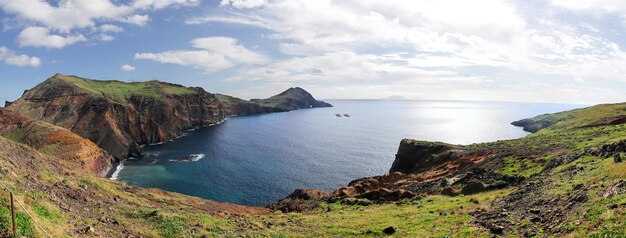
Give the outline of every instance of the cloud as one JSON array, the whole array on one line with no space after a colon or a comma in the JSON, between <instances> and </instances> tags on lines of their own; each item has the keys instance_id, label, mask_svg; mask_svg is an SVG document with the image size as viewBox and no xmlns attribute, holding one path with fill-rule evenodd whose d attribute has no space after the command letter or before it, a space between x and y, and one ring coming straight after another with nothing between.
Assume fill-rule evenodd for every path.
<instances>
[{"instance_id":1,"label":"cloud","mask_svg":"<svg viewBox=\"0 0 626 238\"><path fill-rule=\"evenodd\" d=\"M146 25L149 22L150 18L148 15L142 15L136 14L138 15L134 15L126 17L123 21L124 22L131 24L142 26Z\"/></svg>"},{"instance_id":2,"label":"cloud","mask_svg":"<svg viewBox=\"0 0 626 238\"><path fill-rule=\"evenodd\" d=\"M107 32L118 33L123 31L123 28L119 26L111 24L104 24L100 26L99 29L102 32Z\"/></svg>"},{"instance_id":3,"label":"cloud","mask_svg":"<svg viewBox=\"0 0 626 238\"><path fill-rule=\"evenodd\" d=\"M268 28L268 26L261 22L255 21L248 19L233 17L227 17L207 16L209 17L205 17L193 18L186 21L187 24L202 24L215 22L216 23L224 23L233 24L246 25L258 27L263 28Z\"/></svg>"},{"instance_id":4,"label":"cloud","mask_svg":"<svg viewBox=\"0 0 626 238\"><path fill-rule=\"evenodd\" d=\"M70 35L65 37L58 35L54 34L50 34L49 29L42 27L28 27L23 30L18 36L18 43L20 47L29 46L35 47L56 48L62 48L69 45L79 42L86 41L86 38L82 34L76 35Z\"/></svg>"},{"instance_id":5,"label":"cloud","mask_svg":"<svg viewBox=\"0 0 626 238\"><path fill-rule=\"evenodd\" d=\"M116 38L112 36L107 34L100 34L100 39L101 41L105 41L106 42L111 41L115 39Z\"/></svg>"},{"instance_id":6,"label":"cloud","mask_svg":"<svg viewBox=\"0 0 626 238\"><path fill-rule=\"evenodd\" d=\"M268 61L265 56L251 51L239 44L236 39L227 37L207 37L205 38L198 38L191 41L191 45L198 50L175 50L156 53L136 53L134 57L136 59L154 60L161 63L178 64L176 65L190 66L203 69L208 72L229 68L239 65L258 64Z\"/></svg>"},{"instance_id":7,"label":"cloud","mask_svg":"<svg viewBox=\"0 0 626 238\"><path fill-rule=\"evenodd\" d=\"M5 23L11 21L13 27L27 29L45 29L55 34L49 34L55 43L24 44L24 46L43 46L50 45L54 48L61 48L67 45L86 40L85 34L90 35L85 29L99 29L103 32L116 33L121 32L121 27L110 24L110 22L120 22L142 26L146 25L150 19L149 14L138 14L174 6L194 6L199 4L200 0L135 0L127 4L122 4L115 0L69 0L57 1L53 4L45 0L0 0L0 9L6 13ZM83 31L82 34L71 33L75 31ZM102 39L97 33L93 33L97 38ZM105 37L104 39L111 39L111 37Z\"/></svg>"},{"instance_id":8,"label":"cloud","mask_svg":"<svg viewBox=\"0 0 626 238\"><path fill-rule=\"evenodd\" d=\"M133 66L128 64L125 64L121 66L120 69L121 70L125 72L131 72L136 70L136 67Z\"/></svg>"},{"instance_id":9,"label":"cloud","mask_svg":"<svg viewBox=\"0 0 626 238\"><path fill-rule=\"evenodd\" d=\"M241 8L239 9L246 8L254 8L262 6L268 4L268 0L222 0L220 4L221 6L225 6L230 5L236 8Z\"/></svg>"},{"instance_id":10,"label":"cloud","mask_svg":"<svg viewBox=\"0 0 626 238\"><path fill-rule=\"evenodd\" d=\"M173 5L182 6L195 6L199 4L201 0L135 0L133 4L132 3L133 8L140 9L160 9L168 7Z\"/></svg>"},{"instance_id":11,"label":"cloud","mask_svg":"<svg viewBox=\"0 0 626 238\"><path fill-rule=\"evenodd\" d=\"M186 24L226 23L259 28L263 33L263 38L275 45L282 55L265 64L253 67L242 67L229 81L288 82L309 83L329 91L336 87L351 88L385 88L389 91L411 88L415 93L427 98L433 96L423 85L430 85L429 90L439 89L454 92L455 97L478 98L492 92L496 100L502 100L510 90L521 90L531 81L541 78L544 87L570 88L552 97L535 92L546 92L535 88L529 94L509 93L511 100L537 100L537 98L579 100L586 91L581 88L562 86L561 82L572 83L572 79L578 78L576 85L589 87L598 86L587 98L597 97L603 82L625 82L626 68L626 56L620 40L612 33L614 24L604 25L600 23L614 22L615 17L626 19L626 2L611 0L552 0L545 2L521 2L505 0L454 1L354 0L333 1L279 0L265 1L221 0L221 11L213 11L204 16L190 18ZM474 86L483 85L485 89ZM408 91L402 95L411 95Z\"/></svg>"},{"instance_id":12,"label":"cloud","mask_svg":"<svg viewBox=\"0 0 626 238\"><path fill-rule=\"evenodd\" d=\"M618 0L551 0L551 4L560 7L566 8L571 10L582 11L586 10L599 11L611 13L619 13L623 14L626 13L626 2Z\"/></svg>"},{"instance_id":13,"label":"cloud","mask_svg":"<svg viewBox=\"0 0 626 238\"><path fill-rule=\"evenodd\" d=\"M23 54L21 55L16 54L15 52L5 47L0 47L0 60L9 65L21 66L24 67L24 66L37 67L41 65L41 61L40 58L36 57L32 57Z\"/></svg>"}]
</instances>

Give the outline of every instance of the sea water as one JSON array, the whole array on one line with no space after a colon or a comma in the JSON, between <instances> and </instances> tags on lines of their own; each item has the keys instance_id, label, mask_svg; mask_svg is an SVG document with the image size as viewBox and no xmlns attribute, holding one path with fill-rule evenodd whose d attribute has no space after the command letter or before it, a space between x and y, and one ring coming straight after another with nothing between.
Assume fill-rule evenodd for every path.
<instances>
[{"instance_id":1,"label":"sea water","mask_svg":"<svg viewBox=\"0 0 626 238\"><path fill-rule=\"evenodd\" d=\"M461 144L467 144L519 138L529 134L520 128L510 125L512 121L547 113L583 107L579 105L487 102L441 101L345 100L328 100L335 107L308 109L254 116L234 117L221 124L188 131L181 137L173 141L146 146L144 158L125 160L114 173L114 178L141 187L152 187L218 201L249 205L263 205L286 196L297 188L312 188L330 191L345 185L352 180L362 177L380 175L389 171L400 141L405 138Z\"/></svg>"}]
</instances>

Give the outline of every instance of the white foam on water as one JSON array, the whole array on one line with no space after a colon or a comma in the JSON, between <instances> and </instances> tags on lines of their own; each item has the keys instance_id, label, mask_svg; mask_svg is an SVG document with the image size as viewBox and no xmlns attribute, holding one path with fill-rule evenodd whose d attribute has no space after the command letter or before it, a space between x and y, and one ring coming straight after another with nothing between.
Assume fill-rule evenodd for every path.
<instances>
[{"instance_id":1,"label":"white foam on water","mask_svg":"<svg viewBox=\"0 0 626 238\"><path fill-rule=\"evenodd\" d=\"M195 157L192 161L194 162L198 161L202 159L207 155L204 154L191 154L193 155L189 155Z\"/></svg>"},{"instance_id":2,"label":"white foam on water","mask_svg":"<svg viewBox=\"0 0 626 238\"><path fill-rule=\"evenodd\" d=\"M118 180L119 173L121 172L124 167L124 164L125 160L121 161L117 166L116 169L112 175L111 174L110 180Z\"/></svg>"},{"instance_id":3,"label":"white foam on water","mask_svg":"<svg viewBox=\"0 0 626 238\"><path fill-rule=\"evenodd\" d=\"M196 162L202 159L207 155L204 154L192 154L188 156L194 158L190 160L182 160L170 159L167 161L174 162Z\"/></svg>"}]
</instances>

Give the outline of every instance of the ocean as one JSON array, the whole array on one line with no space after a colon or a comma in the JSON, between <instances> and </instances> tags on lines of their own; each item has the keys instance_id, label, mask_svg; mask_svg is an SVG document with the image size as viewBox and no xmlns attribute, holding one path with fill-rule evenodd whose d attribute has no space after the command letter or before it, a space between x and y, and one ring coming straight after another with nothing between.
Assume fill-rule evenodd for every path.
<instances>
[{"instance_id":1,"label":"ocean","mask_svg":"<svg viewBox=\"0 0 626 238\"><path fill-rule=\"evenodd\" d=\"M327 100L335 107L296 110L289 112L230 118L223 123L186 132L180 138L160 144L146 146L144 158L124 160L117 168L112 178L135 186L157 188L218 201L247 205L263 205L286 196L296 188L312 188L330 191L346 185L354 179L388 173L401 139L405 138L461 144L468 144L519 138L529 134L518 127L510 125L512 121L552 112L557 112L582 107L578 105L490 102L444 101L360 100Z\"/></svg>"}]
</instances>

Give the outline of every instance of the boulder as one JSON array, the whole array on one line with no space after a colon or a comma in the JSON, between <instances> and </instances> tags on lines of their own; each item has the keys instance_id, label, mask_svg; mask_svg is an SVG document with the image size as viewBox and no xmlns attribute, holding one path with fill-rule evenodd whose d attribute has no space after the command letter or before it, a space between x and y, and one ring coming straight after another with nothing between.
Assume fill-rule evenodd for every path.
<instances>
[{"instance_id":1,"label":"boulder","mask_svg":"<svg viewBox=\"0 0 626 238\"><path fill-rule=\"evenodd\" d=\"M383 233L386 235L391 235L395 233L396 231L394 227L392 226L390 226L388 227L384 229L383 228Z\"/></svg>"},{"instance_id":2,"label":"boulder","mask_svg":"<svg viewBox=\"0 0 626 238\"><path fill-rule=\"evenodd\" d=\"M620 155L621 154L615 154L614 157L614 162L617 163L621 163L623 161Z\"/></svg>"},{"instance_id":3,"label":"boulder","mask_svg":"<svg viewBox=\"0 0 626 238\"><path fill-rule=\"evenodd\" d=\"M462 188L461 193L466 195L478 193L482 192L487 190L487 187L481 182L477 180L473 180L469 182Z\"/></svg>"},{"instance_id":4,"label":"boulder","mask_svg":"<svg viewBox=\"0 0 626 238\"><path fill-rule=\"evenodd\" d=\"M401 189L397 190L393 190L385 188L381 188L376 190L372 190L356 196L355 197L359 198L363 198L374 201L378 200L391 201L398 201L402 199L410 199L415 197L416 195L409 191Z\"/></svg>"},{"instance_id":5,"label":"boulder","mask_svg":"<svg viewBox=\"0 0 626 238\"><path fill-rule=\"evenodd\" d=\"M462 193L461 192L459 189L458 189L450 187L445 187L441 192L442 195L452 196L456 196Z\"/></svg>"},{"instance_id":6,"label":"boulder","mask_svg":"<svg viewBox=\"0 0 626 238\"><path fill-rule=\"evenodd\" d=\"M324 191L313 189L297 189L289 195L288 194L287 198L294 199L309 200L313 200L325 198L330 196L330 193Z\"/></svg>"},{"instance_id":7,"label":"boulder","mask_svg":"<svg viewBox=\"0 0 626 238\"><path fill-rule=\"evenodd\" d=\"M277 202L268 204L267 208L274 210L279 210L283 212L301 212L310 211L318 208L322 201L330 197L330 193L318 190L312 189L297 189L286 197L282 199Z\"/></svg>"}]
</instances>

